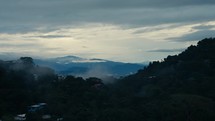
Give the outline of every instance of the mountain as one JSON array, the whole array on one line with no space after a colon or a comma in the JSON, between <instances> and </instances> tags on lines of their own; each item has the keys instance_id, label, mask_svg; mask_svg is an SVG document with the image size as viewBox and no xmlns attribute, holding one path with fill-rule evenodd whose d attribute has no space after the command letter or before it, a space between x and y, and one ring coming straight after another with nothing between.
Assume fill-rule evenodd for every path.
<instances>
[{"instance_id":1,"label":"mountain","mask_svg":"<svg viewBox=\"0 0 215 121\"><path fill-rule=\"evenodd\" d=\"M40 60L42 59L35 59L35 63L42 66L46 66L55 69L57 73L65 75L69 74L77 76L88 77L94 76L97 77L101 78L107 76L111 76L118 77L123 76L137 72L137 70L141 69L146 65L138 64L117 62L101 59L94 58L90 59L83 58L75 56L66 56L64 57L60 57L48 59Z\"/></svg>"}]
</instances>

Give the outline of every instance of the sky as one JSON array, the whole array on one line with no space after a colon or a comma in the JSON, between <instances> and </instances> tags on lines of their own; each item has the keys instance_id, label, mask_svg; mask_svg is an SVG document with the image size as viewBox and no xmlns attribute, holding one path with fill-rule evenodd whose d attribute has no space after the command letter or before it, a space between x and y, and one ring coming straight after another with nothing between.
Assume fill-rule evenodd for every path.
<instances>
[{"instance_id":1,"label":"sky","mask_svg":"<svg viewBox=\"0 0 215 121\"><path fill-rule=\"evenodd\" d=\"M130 62L141 62L157 60L161 60L169 55L174 55L179 53L186 49L190 45L195 44L199 41L207 37L214 37L215 33L215 0L0 0L0 55L8 55L29 56L37 58L50 58L71 55L87 58L101 58L115 61Z\"/></svg>"}]
</instances>

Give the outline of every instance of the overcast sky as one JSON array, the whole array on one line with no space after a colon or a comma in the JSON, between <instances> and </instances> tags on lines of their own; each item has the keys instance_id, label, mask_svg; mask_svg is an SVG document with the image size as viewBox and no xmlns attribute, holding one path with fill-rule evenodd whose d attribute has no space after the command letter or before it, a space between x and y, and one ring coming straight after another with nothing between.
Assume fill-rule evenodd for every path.
<instances>
[{"instance_id":1,"label":"overcast sky","mask_svg":"<svg viewBox=\"0 0 215 121\"><path fill-rule=\"evenodd\" d=\"M22 56L28 56L45 58L61 56L72 55L89 58L102 58L116 61L131 62L141 62L155 60L160 60L168 55L173 55L179 53L192 44L196 44L197 41L207 37L214 37L215 33L215 0L0 0L0 54L16 54Z\"/></svg>"}]
</instances>

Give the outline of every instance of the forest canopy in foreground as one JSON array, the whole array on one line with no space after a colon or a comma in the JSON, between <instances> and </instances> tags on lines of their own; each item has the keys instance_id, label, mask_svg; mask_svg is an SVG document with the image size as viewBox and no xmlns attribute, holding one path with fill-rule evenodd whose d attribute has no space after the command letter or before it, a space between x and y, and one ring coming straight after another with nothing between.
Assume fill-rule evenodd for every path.
<instances>
[{"instance_id":1,"label":"forest canopy in foreground","mask_svg":"<svg viewBox=\"0 0 215 121\"><path fill-rule=\"evenodd\" d=\"M116 80L111 84L104 84L101 79L95 78L84 79L80 77L68 76L65 77L55 74L51 68L42 67L35 65L32 58L28 57L22 57L18 60L12 61L0 61L0 120L5 121L13 121L18 114L25 114L20 116L24 116L23 120L32 121L50 120L81 121L215 121L215 45L215 38L208 38L198 42L197 46L190 46L183 52L178 55L169 56L162 61L156 61L152 62L146 67L135 74ZM31 106L41 106L40 103L45 105L41 108L30 110Z\"/></svg>"}]
</instances>

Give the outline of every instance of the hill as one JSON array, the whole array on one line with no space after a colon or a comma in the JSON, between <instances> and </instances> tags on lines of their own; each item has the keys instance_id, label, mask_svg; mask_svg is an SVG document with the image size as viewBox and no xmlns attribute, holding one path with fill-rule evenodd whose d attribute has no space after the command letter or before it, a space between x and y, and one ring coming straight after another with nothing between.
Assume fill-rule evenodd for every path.
<instances>
[{"instance_id":1,"label":"hill","mask_svg":"<svg viewBox=\"0 0 215 121\"><path fill-rule=\"evenodd\" d=\"M150 120L157 120L166 121L170 120L179 121L211 121L215 119L215 109L214 111L215 103L215 38L208 38L198 42L197 46L190 46L183 52L178 55L169 56L162 61L155 61L150 63L149 66L142 70L139 70L138 73L129 76L122 79L115 85L116 91L119 95L125 95L129 97L138 98L139 102L136 108L141 111L141 115L147 116L146 121Z\"/></svg>"},{"instance_id":2,"label":"hill","mask_svg":"<svg viewBox=\"0 0 215 121\"><path fill-rule=\"evenodd\" d=\"M70 76L60 76L54 73L52 69L35 65L33 59L29 57L23 57L14 61L0 61L0 93L1 97L0 102L0 120L7 121L14 120L14 116L18 114L23 114L17 116L26 116L26 121L37 121L54 120L77 121L162 121L215 121L215 45L215 38L208 38L198 42L197 46L190 46L183 52L177 55L169 56L162 61L157 61L151 62L148 66L134 74L116 80L112 83L104 84L102 79L94 78L89 78L85 79L78 77ZM39 109L32 112L32 110L28 110L28 107L37 106L39 104L46 104L47 108L43 110ZM79 61L80 57L75 59Z\"/></svg>"}]
</instances>

